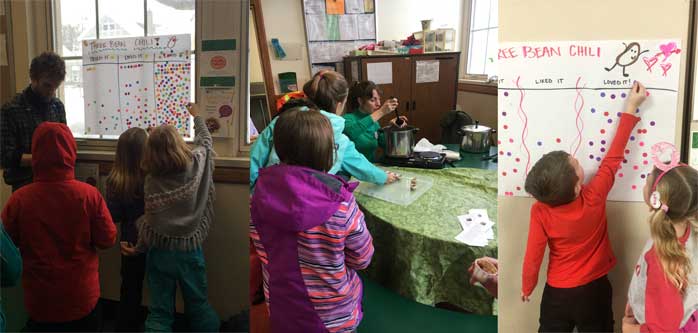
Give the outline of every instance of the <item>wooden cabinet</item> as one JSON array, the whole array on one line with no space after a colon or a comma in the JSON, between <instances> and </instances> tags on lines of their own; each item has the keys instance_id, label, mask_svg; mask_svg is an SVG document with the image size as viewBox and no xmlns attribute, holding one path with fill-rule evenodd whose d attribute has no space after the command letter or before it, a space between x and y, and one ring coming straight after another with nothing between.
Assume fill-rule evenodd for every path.
<instances>
[{"instance_id":1,"label":"wooden cabinet","mask_svg":"<svg viewBox=\"0 0 698 333\"><path fill-rule=\"evenodd\" d=\"M392 79L390 83L378 84L383 93L382 100L392 97L397 97L400 103L399 114L407 116L411 125L419 128L417 139L424 137L435 144L440 142L441 134L440 119L449 111L455 109L457 97L458 73L460 52L448 52L446 53L433 53L414 55L365 56L344 58L344 68L345 76L351 85L355 81L369 80L369 65L392 70ZM386 116L381 121L381 125L385 126L394 116Z\"/></svg>"}]
</instances>

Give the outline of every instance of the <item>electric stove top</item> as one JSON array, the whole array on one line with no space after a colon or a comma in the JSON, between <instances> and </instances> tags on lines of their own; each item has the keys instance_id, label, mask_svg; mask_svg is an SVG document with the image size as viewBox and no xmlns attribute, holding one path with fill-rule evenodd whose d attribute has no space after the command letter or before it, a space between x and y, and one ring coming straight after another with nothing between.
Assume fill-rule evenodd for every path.
<instances>
[{"instance_id":1,"label":"electric stove top","mask_svg":"<svg viewBox=\"0 0 698 333\"><path fill-rule=\"evenodd\" d=\"M385 157L383 162L388 165L403 167L421 168L428 169L439 169L444 168L446 161L445 154L433 152L413 152L411 156L406 158L401 158Z\"/></svg>"}]
</instances>

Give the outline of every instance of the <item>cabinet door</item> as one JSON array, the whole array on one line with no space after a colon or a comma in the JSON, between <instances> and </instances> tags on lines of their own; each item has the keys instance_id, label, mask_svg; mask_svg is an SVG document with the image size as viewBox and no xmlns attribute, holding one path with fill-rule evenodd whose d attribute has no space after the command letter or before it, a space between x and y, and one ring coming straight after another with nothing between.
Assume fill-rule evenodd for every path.
<instances>
[{"instance_id":1,"label":"cabinet door","mask_svg":"<svg viewBox=\"0 0 698 333\"><path fill-rule=\"evenodd\" d=\"M434 144L441 143L441 131L440 122L442 117L449 111L455 109L457 94L458 54L448 54L446 55L434 55L416 56L412 58L411 67L411 87L410 124L420 129L417 135L418 139L424 137Z\"/></svg>"},{"instance_id":2,"label":"cabinet door","mask_svg":"<svg viewBox=\"0 0 698 333\"><path fill-rule=\"evenodd\" d=\"M382 92L381 99L381 104L390 97L394 97L398 98L400 104L398 110L399 115L403 115L408 116L409 108L412 106L408 103L411 99L411 70L409 57L373 57L363 59L361 68L363 80L375 80L383 76L376 77L376 74L382 74L388 71L391 72L389 83L380 83L376 82ZM384 117L380 121L381 126L387 126L390 120L395 118L395 114ZM368 70L369 63L372 68L370 74Z\"/></svg>"}]
</instances>

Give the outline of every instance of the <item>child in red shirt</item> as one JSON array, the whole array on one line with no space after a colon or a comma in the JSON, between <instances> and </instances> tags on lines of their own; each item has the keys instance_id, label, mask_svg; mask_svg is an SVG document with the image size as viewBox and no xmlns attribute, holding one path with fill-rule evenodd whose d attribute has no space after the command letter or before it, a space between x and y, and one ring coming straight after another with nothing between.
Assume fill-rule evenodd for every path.
<instances>
[{"instance_id":1,"label":"child in red shirt","mask_svg":"<svg viewBox=\"0 0 698 333\"><path fill-rule=\"evenodd\" d=\"M525 190L538 200L531 208L530 226L522 276L522 300L527 302L538 281L538 274L546 245L550 248L547 281L542 297L539 332L570 332L576 327L579 332L613 332L612 289L606 275L616 263L607 235L606 198L613 185L615 175L623 159L623 152L633 127L640 119L633 114L646 98L646 89L637 81L632 88L614 140L597 173L587 185L583 184L584 172L578 160L564 151L554 151L543 156L533 167L526 178Z\"/></svg>"}]
</instances>

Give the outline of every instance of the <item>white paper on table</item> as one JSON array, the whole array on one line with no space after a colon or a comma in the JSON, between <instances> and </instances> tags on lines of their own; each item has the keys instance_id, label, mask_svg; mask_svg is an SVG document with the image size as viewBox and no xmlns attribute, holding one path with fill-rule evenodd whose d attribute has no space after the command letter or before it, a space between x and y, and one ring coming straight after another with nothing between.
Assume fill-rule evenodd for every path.
<instances>
[{"instance_id":1,"label":"white paper on table","mask_svg":"<svg viewBox=\"0 0 698 333\"><path fill-rule=\"evenodd\" d=\"M393 74L392 66L392 62L382 62L378 63L367 63L367 79L374 82L376 84L392 84L392 72Z\"/></svg>"},{"instance_id":2,"label":"white paper on table","mask_svg":"<svg viewBox=\"0 0 698 333\"><path fill-rule=\"evenodd\" d=\"M468 230L476 223L474 219L470 214L466 214L466 215L457 216L462 228L464 231Z\"/></svg>"},{"instance_id":3,"label":"white paper on table","mask_svg":"<svg viewBox=\"0 0 698 333\"><path fill-rule=\"evenodd\" d=\"M322 14L320 15L307 15L305 16L307 28L308 38L309 41L324 41L328 39L326 15Z\"/></svg>"},{"instance_id":4,"label":"white paper on table","mask_svg":"<svg viewBox=\"0 0 698 333\"><path fill-rule=\"evenodd\" d=\"M494 240L494 232L492 228L491 228L487 230L486 234L486 238L489 240Z\"/></svg>"},{"instance_id":5,"label":"white paper on table","mask_svg":"<svg viewBox=\"0 0 698 333\"><path fill-rule=\"evenodd\" d=\"M446 149L446 146L439 144L435 145L430 142L425 138L421 138L415 146L413 150L416 152L437 152L439 153Z\"/></svg>"},{"instance_id":6,"label":"white paper on table","mask_svg":"<svg viewBox=\"0 0 698 333\"><path fill-rule=\"evenodd\" d=\"M323 14L323 16L326 12L325 0L304 0L305 12L307 14L314 14L318 15Z\"/></svg>"},{"instance_id":7,"label":"white paper on table","mask_svg":"<svg viewBox=\"0 0 698 333\"><path fill-rule=\"evenodd\" d=\"M486 221L490 221L488 214L486 209L470 209L469 212L469 214L475 217L480 217Z\"/></svg>"},{"instance_id":8,"label":"white paper on table","mask_svg":"<svg viewBox=\"0 0 698 333\"><path fill-rule=\"evenodd\" d=\"M466 231L464 231L455 237L457 240L470 246L475 246L482 247L486 246L489 242L484 235L480 235Z\"/></svg>"},{"instance_id":9,"label":"white paper on table","mask_svg":"<svg viewBox=\"0 0 698 333\"><path fill-rule=\"evenodd\" d=\"M423 61L416 61L416 83L422 83L439 82L439 72L440 60L425 60Z\"/></svg>"},{"instance_id":10,"label":"white paper on table","mask_svg":"<svg viewBox=\"0 0 698 333\"><path fill-rule=\"evenodd\" d=\"M345 14L359 14L364 13L364 0L345 0Z\"/></svg>"},{"instance_id":11,"label":"white paper on table","mask_svg":"<svg viewBox=\"0 0 698 333\"><path fill-rule=\"evenodd\" d=\"M7 49L6 39L6 35L4 34L0 34L0 66L7 66L8 64ZM1 3L3 2L0 0L0 4Z\"/></svg>"},{"instance_id":12,"label":"white paper on table","mask_svg":"<svg viewBox=\"0 0 698 333\"><path fill-rule=\"evenodd\" d=\"M359 38L357 20L357 15L339 15L339 20L340 40L355 40Z\"/></svg>"},{"instance_id":13,"label":"white paper on table","mask_svg":"<svg viewBox=\"0 0 698 333\"><path fill-rule=\"evenodd\" d=\"M359 39L376 39L376 28L375 23L374 14L358 14L357 17L358 29L359 35Z\"/></svg>"}]
</instances>

